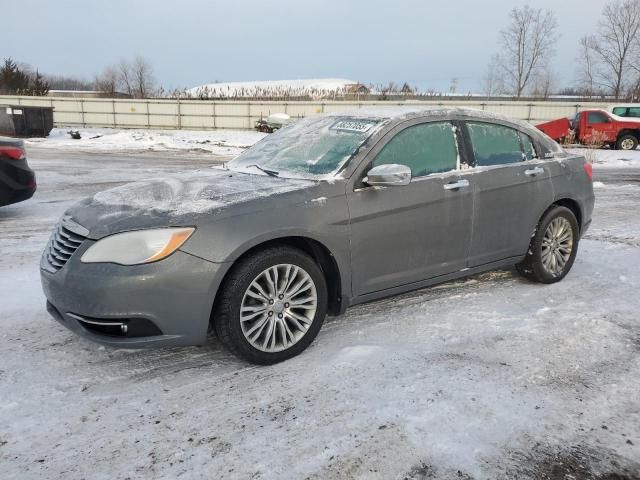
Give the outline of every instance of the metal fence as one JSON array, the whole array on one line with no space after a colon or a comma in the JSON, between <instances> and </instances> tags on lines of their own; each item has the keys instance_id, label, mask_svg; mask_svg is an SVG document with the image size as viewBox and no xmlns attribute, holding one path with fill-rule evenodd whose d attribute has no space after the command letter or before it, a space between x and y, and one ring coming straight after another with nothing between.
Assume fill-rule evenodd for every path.
<instances>
[{"instance_id":1,"label":"metal fence","mask_svg":"<svg viewBox=\"0 0 640 480\"><path fill-rule=\"evenodd\" d=\"M252 129L255 121L272 113L286 113L295 118L326 112L357 109L372 106L418 105L431 106L456 106L480 109L536 123L574 115L577 111L587 108L607 108L606 103L542 102L510 101L477 101L471 100L449 101L430 100L390 101L234 101L226 101L162 99L150 99L146 100L15 96L0 96L0 104L50 106L54 107L54 125L62 127L100 127L154 129L185 129L198 130L223 129Z\"/></svg>"}]
</instances>

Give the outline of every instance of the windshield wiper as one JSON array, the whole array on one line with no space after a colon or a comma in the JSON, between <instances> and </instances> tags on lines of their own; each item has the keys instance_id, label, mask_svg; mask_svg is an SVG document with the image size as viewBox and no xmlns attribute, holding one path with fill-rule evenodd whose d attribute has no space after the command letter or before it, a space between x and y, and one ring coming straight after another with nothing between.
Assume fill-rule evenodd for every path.
<instances>
[{"instance_id":1,"label":"windshield wiper","mask_svg":"<svg viewBox=\"0 0 640 480\"><path fill-rule=\"evenodd\" d=\"M274 170L266 169L257 164L252 164L247 166L247 168L252 167L254 167L265 173L270 176L274 177L278 177L279 173L279 172Z\"/></svg>"}]
</instances>

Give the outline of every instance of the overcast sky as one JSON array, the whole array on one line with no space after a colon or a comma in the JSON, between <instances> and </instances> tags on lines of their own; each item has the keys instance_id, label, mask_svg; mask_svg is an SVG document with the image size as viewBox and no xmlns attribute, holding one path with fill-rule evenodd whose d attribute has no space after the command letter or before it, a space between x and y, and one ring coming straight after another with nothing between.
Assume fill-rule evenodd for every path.
<instances>
[{"instance_id":1,"label":"overcast sky","mask_svg":"<svg viewBox=\"0 0 640 480\"><path fill-rule=\"evenodd\" d=\"M523 3L513 0L332 0L309 2L301 0L185 0L179 1L151 0L72 1L68 0L0 0L3 23L0 33L0 56L31 64L46 73L76 75L90 79L106 65L138 55L148 58L153 65L157 78L166 88L189 87L209 82L332 77L348 78L366 83L399 82L406 81L421 88L448 89L452 77L458 78L459 91L478 90L489 59L497 50L498 32L507 23L508 10ZM535 7L551 8L557 15L562 36L558 42L554 69L557 73L559 86L570 84L575 74L578 39L596 26L604 0L537 0L529 3Z\"/></svg>"}]
</instances>

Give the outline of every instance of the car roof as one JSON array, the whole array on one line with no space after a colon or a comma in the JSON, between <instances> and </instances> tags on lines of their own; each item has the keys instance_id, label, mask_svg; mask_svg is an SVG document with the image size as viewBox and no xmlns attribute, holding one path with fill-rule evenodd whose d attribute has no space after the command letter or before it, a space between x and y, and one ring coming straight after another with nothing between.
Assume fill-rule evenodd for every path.
<instances>
[{"instance_id":1,"label":"car roof","mask_svg":"<svg viewBox=\"0 0 640 480\"><path fill-rule=\"evenodd\" d=\"M393 106L380 106L370 107L366 106L355 110L349 110L333 112L327 114L327 116L361 118L387 120L397 120L408 119L418 117L437 117L455 114L457 115L507 121L512 123L516 123L520 121L509 117L491 112L471 108L455 107L407 105L397 105Z\"/></svg>"}]
</instances>

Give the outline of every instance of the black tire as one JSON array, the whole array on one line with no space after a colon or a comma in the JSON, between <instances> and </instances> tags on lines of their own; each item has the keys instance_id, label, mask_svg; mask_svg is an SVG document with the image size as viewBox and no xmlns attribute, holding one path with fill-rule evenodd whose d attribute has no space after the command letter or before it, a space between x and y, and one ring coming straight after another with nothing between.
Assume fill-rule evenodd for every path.
<instances>
[{"instance_id":1,"label":"black tire","mask_svg":"<svg viewBox=\"0 0 640 480\"><path fill-rule=\"evenodd\" d=\"M532 237L527 255L523 261L516 265L516 269L521 275L530 280L542 283L549 284L557 282L563 279L571 269L576 257L580 235L578 223L574 213L569 209L562 206L554 205L545 212L538 224L535 235ZM547 270L543 263L542 256L542 245L545 234L552 221L559 217L564 217L569 223L571 227L573 239L572 249L570 255L561 272L554 274Z\"/></svg>"},{"instance_id":2,"label":"black tire","mask_svg":"<svg viewBox=\"0 0 640 480\"><path fill-rule=\"evenodd\" d=\"M325 278L322 271L311 257L301 250L287 246L275 246L259 251L239 260L229 272L214 305L213 316L214 328L219 339L233 354L253 363L265 365L277 363L296 356L308 347L316 337L322 325L327 312L327 288ZM244 295L255 278L262 272L269 268L281 264L290 264L301 268L313 279L317 296L317 306L313 321L304 335L295 343L287 349L276 352L266 352L254 347L247 339L242 330L240 318L240 311Z\"/></svg>"},{"instance_id":3,"label":"black tire","mask_svg":"<svg viewBox=\"0 0 640 480\"><path fill-rule=\"evenodd\" d=\"M620 136L617 140L614 147L618 150L626 150L628 151L637 149L638 143L638 139L634 135L627 134Z\"/></svg>"}]
</instances>

